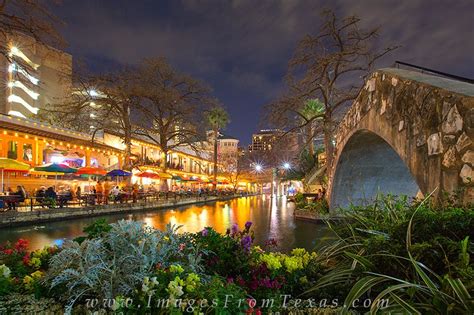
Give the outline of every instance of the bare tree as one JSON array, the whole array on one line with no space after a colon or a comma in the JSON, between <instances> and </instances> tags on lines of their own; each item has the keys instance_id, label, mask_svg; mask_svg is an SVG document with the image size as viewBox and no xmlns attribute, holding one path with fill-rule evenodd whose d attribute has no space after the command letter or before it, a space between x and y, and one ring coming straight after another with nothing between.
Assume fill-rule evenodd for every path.
<instances>
[{"instance_id":1,"label":"bare tree","mask_svg":"<svg viewBox=\"0 0 474 315\"><path fill-rule=\"evenodd\" d=\"M326 10L322 14L324 21L316 35L308 35L300 41L294 55L289 64L289 69L287 77L288 93L279 100L268 107L270 120L290 131L300 130L311 124L316 120L320 121L314 131L321 131L324 135L324 143L327 154L328 165L332 164L334 148L333 135L337 123L338 115L344 107L356 98L359 93L365 78L374 68L377 61L388 53L397 48L393 46L381 49L374 48L374 41L378 34L378 28L366 30L361 27L359 18L354 16L338 19L334 12ZM324 110L308 117L304 110L306 102L311 99L319 99L324 106Z\"/></svg>"},{"instance_id":2,"label":"bare tree","mask_svg":"<svg viewBox=\"0 0 474 315\"><path fill-rule=\"evenodd\" d=\"M204 111L215 101L210 94L210 90L200 82L189 76L178 72L174 69L162 58L144 60L139 66L135 74L135 81L132 95L140 100L140 111L136 133L148 139L160 147L163 157L163 167L166 171L166 163L168 154L171 150L175 150L184 147L190 148L198 154L201 150L200 144L205 130L201 130Z\"/></svg>"},{"instance_id":3,"label":"bare tree","mask_svg":"<svg viewBox=\"0 0 474 315\"><path fill-rule=\"evenodd\" d=\"M51 104L46 108L40 111L39 118L53 124L91 134L91 140L94 141L98 132L109 131L122 138L125 148L125 158L124 169L131 169L131 143L135 130L132 118L132 111L138 109L139 99L133 96L131 92L133 88L132 74L134 74L133 70L128 68L124 68L113 72L104 74L83 76L75 80L75 86L69 95L59 103L55 104Z\"/></svg>"},{"instance_id":4,"label":"bare tree","mask_svg":"<svg viewBox=\"0 0 474 315\"><path fill-rule=\"evenodd\" d=\"M13 34L20 33L34 38L37 42L54 46L60 48L64 45L64 41L56 29L57 25L62 23L58 18L51 13L42 1L34 0L0 0L0 39L5 39ZM0 40L0 54L10 60L8 41Z\"/></svg>"}]
</instances>

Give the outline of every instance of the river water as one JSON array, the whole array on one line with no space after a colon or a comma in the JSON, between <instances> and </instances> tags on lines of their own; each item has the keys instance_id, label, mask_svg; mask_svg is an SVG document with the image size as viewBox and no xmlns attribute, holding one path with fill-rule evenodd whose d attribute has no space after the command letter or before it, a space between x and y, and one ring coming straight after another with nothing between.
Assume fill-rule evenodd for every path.
<instances>
[{"instance_id":1,"label":"river water","mask_svg":"<svg viewBox=\"0 0 474 315\"><path fill-rule=\"evenodd\" d=\"M334 237L324 223L316 223L294 219L293 214L294 203L287 203L285 197L273 198L265 196L259 196L245 197L224 201L166 209L160 209L131 214L119 214L102 216L111 223L121 219L130 219L143 222L148 225L161 230L169 223L183 226L179 231L194 232L200 231L205 227L211 227L218 231L224 233L234 222L242 228L247 221L252 221L256 244L263 244L270 239L276 239L278 250L287 251L297 247L302 247L310 250L328 243ZM83 234L82 229L101 217L92 217L46 223L40 223L35 225L0 229L0 245L7 241L15 241L20 238L30 240L30 249L36 249L52 244L61 244L64 239L73 238Z\"/></svg>"}]
</instances>

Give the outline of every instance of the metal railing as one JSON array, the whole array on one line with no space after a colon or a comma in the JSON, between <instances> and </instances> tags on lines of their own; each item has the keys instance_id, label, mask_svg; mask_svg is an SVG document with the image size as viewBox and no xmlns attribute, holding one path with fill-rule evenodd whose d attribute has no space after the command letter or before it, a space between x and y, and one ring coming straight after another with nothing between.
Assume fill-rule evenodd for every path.
<instances>
[{"instance_id":1,"label":"metal railing","mask_svg":"<svg viewBox=\"0 0 474 315\"><path fill-rule=\"evenodd\" d=\"M47 211L53 209L67 208L68 209L78 209L88 207L98 207L110 205L131 204L148 204L173 203L181 201L193 200L198 201L204 201L212 197L228 197L245 196L250 194L243 193L237 194L233 192L211 192L207 193L183 192L140 192L136 195L132 193L122 193L117 196L109 195L106 200L102 194L84 194L77 198L71 198L60 196L56 198L38 197L30 197L26 198L22 201L13 199L5 202L4 208L0 208L0 213L38 211Z\"/></svg>"},{"instance_id":2,"label":"metal railing","mask_svg":"<svg viewBox=\"0 0 474 315\"><path fill-rule=\"evenodd\" d=\"M472 79L456 75L450 74L432 69L412 64L400 61L395 61L395 65L399 66L400 65L412 68L419 70L423 73L423 72L427 72L448 78L449 78L460 81L469 83L474 84L474 79Z\"/></svg>"}]
</instances>

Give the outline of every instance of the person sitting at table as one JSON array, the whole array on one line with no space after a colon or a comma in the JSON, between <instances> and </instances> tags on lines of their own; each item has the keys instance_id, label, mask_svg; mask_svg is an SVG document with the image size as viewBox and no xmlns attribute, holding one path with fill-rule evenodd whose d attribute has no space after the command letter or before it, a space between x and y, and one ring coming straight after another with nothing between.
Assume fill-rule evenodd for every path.
<instances>
[{"instance_id":1,"label":"person sitting at table","mask_svg":"<svg viewBox=\"0 0 474 315\"><path fill-rule=\"evenodd\" d=\"M63 208L64 205L68 203L67 202L72 200L72 194L69 187L62 187L62 188L59 192L58 196L59 206L61 208Z\"/></svg>"},{"instance_id":2,"label":"person sitting at table","mask_svg":"<svg viewBox=\"0 0 474 315\"><path fill-rule=\"evenodd\" d=\"M27 195L26 191L23 186L19 186L21 185L17 186L17 192L16 190L15 195L19 196L18 198L18 202L24 202L27 197Z\"/></svg>"},{"instance_id":3,"label":"person sitting at table","mask_svg":"<svg viewBox=\"0 0 474 315\"><path fill-rule=\"evenodd\" d=\"M45 194L46 188L45 186L41 186L37 191L35 195L36 199L36 201L40 204L43 209L45 205Z\"/></svg>"},{"instance_id":4,"label":"person sitting at table","mask_svg":"<svg viewBox=\"0 0 474 315\"><path fill-rule=\"evenodd\" d=\"M120 201L120 190L118 186L114 186L111 191L111 194L113 198L114 203L117 203L115 202Z\"/></svg>"},{"instance_id":5,"label":"person sitting at table","mask_svg":"<svg viewBox=\"0 0 474 315\"><path fill-rule=\"evenodd\" d=\"M7 197L8 196L12 196L13 197L8 197L5 201L5 202L7 206L7 210L16 210L16 201L15 194L12 189L13 188L9 187L8 188L6 192Z\"/></svg>"},{"instance_id":6,"label":"person sitting at table","mask_svg":"<svg viewBox=\"0 0 474 315\"><path fill-rule=\"evenodd\" d=\"M57 195L52 186L51 186L49 187L48 187L45 193L45 199L48 204L49 208L53 208L54 207L56 203Z\"/></svg>"}]
</instances>

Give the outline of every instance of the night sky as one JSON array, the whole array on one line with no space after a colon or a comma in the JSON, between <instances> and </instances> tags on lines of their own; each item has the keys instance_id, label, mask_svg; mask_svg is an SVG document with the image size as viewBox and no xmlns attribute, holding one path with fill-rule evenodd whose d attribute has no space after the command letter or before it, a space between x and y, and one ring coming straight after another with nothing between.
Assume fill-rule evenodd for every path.
<instances>
[{"instance_id":1,"label":"night sky","mask_svg":"<svg viewBox=\"0 0 474 315\"><path fill-rule=\"evenodd\" d=\"M240 139L242 144L248 144L252 133L265 125L259 120L263 105L274 99L284 91L283 78L290 58L298 40L308 33L316 33L320 24L320 13L323 8L331 8L341 17L353 14L360 16L365 27L381 26L378 45L403 45L400 49L382 61L381 67L392 65L395 59L474 79L474 1L401 0L393 1L298 1L294 0L278 1L251 0L247 1L181 1L83 0L79 1L63 0L63 4L51 10L67 24L61 28L68 45L67 51L94 71L108 70L119 64L133 64L146 57L163 56L176 68L206 82L213 87L214 92L230 113L232 121L225 132Z\"/></svg>"}]
</instances>

